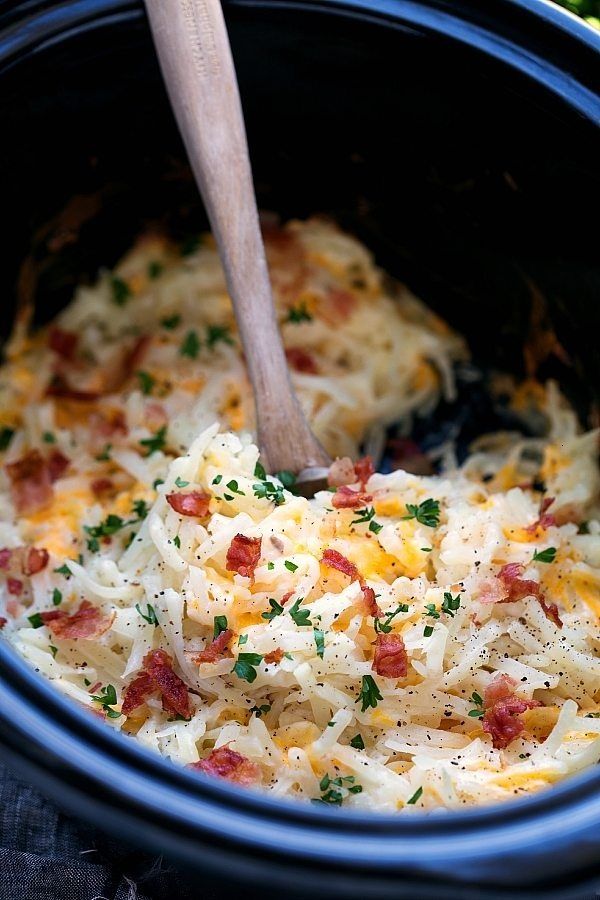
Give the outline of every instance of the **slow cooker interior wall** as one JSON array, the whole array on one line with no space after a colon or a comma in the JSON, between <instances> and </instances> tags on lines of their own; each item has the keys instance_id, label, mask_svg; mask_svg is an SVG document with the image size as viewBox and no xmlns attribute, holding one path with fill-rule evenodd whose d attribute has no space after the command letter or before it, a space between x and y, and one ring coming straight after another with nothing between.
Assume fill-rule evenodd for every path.
<instances>
[{"instance_id":1,"label":"slow cooker interior wall","mask_svg":"<svg viewBox=\"0 0 600 900\"><path fill-rule=\"evenodd\" d=\"M600 315L593 298L600 284L594 230L585 224L586 213L596 209L600 196L597 139L588 128L529 84L451 43L406 30L386 30L375 24L285 9L263 11L232 7L228 22L243 95L260 206L290 217L325 211L359 234L375 250L382 265L400 277L466 335L477 358L513 369L522 368L522 347L529 321L532 283L546 296L557 331L579 368L570 385L584 407L600 381L600 358L591 341L581 342L582 323L589 334L597 328ZM78 280L92 277L101 265L111 265L146 225L160 220L179 236L205 223L164 93L145 24L140 16L127 25L86 32L23 59L4 76L2 119L5 124L0 177L7 230L0 284L5 298L13 298L20 273L37 271L35 293L40 321L65 304ZM50 250L48 224L77 195L93 199L75 205L91 216L78 230L78 239Z\"/></svg>"}]
</instances>

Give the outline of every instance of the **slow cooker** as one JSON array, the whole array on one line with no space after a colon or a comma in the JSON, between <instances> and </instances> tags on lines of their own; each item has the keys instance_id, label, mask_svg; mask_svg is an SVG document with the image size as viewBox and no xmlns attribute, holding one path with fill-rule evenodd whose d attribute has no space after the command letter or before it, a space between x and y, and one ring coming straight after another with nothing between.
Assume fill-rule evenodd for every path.
<instances>
[{"instance_id":1,"label":"slow cooker","mask_svg":"<svg viewBox=\"0 0 600 900\"><path fill-rule=\"evenodd\" d=\"M403 281L467 337L475 360L519 372L533 304L539 296L569 358L560 381L584 420L593 421L600 382L598 237L595 216L600 199L600 34L544 0L231 0L224 5L245 109L259 205L286 218L319 212L331 215L373 249L380 264ZM364 898L581 897L600 889L600 772L591 770L532 798L485 808L400 817L353 814L276 800L182 771L108 728L61 696L0 641L0 742L4 761L68 810L131 842L175 860L199 878L242 883L246 898L284 889L289 896ZM204 217L162 85L142 4L133 0L27 0L0 3L1 192L3 201L2 330L6 336L17 311L34 302L38 321L46 321L68 300L75 285L115 261L141 230L155 224L182 235L203 225Z\"/></svg>"}]
</instances>

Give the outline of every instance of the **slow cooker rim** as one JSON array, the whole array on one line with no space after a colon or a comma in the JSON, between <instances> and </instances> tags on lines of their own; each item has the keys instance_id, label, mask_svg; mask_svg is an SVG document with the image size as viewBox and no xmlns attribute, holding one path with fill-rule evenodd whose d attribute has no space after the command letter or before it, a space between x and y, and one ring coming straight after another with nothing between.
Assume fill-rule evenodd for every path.
<instances>
[{"instance_id":1,"label":"slow cooker rim","mask_svg":"<svg viewBox=\"0 0 600 900\"><path fill-rule=\"evenodd\" d=\"M99 723L68 701L33 671L8 646L0 645L0 718L5 730L16 729L7 744L12 744L17 734L30 741L26 763L42 771L43 736L65 749L68 732L71 750L76 749L80 760L75 766L72 752L67 768L81 780L90 779L85 763L87 749L106 746L131 774L148 769L157 777L148 778L146 804L156 816L165 813L159 801L162 788L184 786L186 795L206 798L213 816L216 808L263 816L264 821L275 820L281 830L282 821L311 824L311 848L289 847L286 852L314 857L315 850L330 853L318 847L319 834L314 825L349 838L348 834L361 828L361 835L376 835L379 842L376 853L370 860L385 868L404 868L415 855L415 840L422 844L439 833L447 840L460 823L462 834L487 828L486 858L497 852L497 844L490 850L489 842L500 833L509 838L511 826L526 823L535 818L537 830L543 821L556 829L556 836L564 842L566 824L565 810L578 811L577 831L581 831L581 816L587 816L590 822L600 822L600 801L590 797L589 788L600 784L600 775L591 771L575 777L538 796L479 809L404 818L392 815L345 813L295 804L248 792L240 793L233 787L182 771ZM120 17L142 16L141 4L127 0L97 0L91 3L77 1L69 6L67 19L57 16L47 3L23 3L33 17L27 40L16 47L12 25L0 11L0 65L69 36L79 27L97 27ZM230 0L230 5L252 7L305 8L398 19L398 4L382 0L376 4L359 0L332 2L326 7L320 0L291 0ZM536 8L546 21L566 27L564 17L568 19L570 29L575 27L568 14L550 7L546 0L528 0L527 13ZM23 713L23 698L28 697L23 723L34 711L39 725L45 725L35 739L15 721L13 713ZM576 22L577 39L596 50L600 46L590 29ZM405 843L404 849L397 844L389 859L384 861L380 839L388 835ZM593 94L594 104L584 112L600 123L599 98ZM402 4L403 8L422 6L436 10L445 3L431 2ZM234 826L228 836L247 845L251 836L242 837ZM523 0L507 0L505 5L524 8ZM224 830L222 819L213 830L222 839ZM357 864L357 857L345 855L347 864ZM271 840L262 850L273 849ZM121 796L131 799L126 789ZM69 31L63 30L68 18Z\"/></svg>"}]
</instances>

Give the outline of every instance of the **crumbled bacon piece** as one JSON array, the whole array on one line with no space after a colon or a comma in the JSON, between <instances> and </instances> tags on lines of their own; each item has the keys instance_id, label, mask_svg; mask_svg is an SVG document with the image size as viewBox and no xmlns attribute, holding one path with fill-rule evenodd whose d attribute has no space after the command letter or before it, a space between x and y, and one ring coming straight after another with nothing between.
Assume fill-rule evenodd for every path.
<instances>
[{"instance_id":1,"label":"crumbled bacon piece","mask_svg":"<svg viewBox=\"0 0 600 900\"><path fill-rule=\"evenodd\" d=\"M73 358L78 342L78 337L77 333L56 327L50 330L48 341L48 347L64 359L70 360Z\"/></svg>"},{"instance_id":2,"label":"crumbled bacon piece","mask_svg":"<svg viewBox=\"0 0 600 900\"><path fill-rule=\"evenodd\" d=\"M94 402L98 400L101 395L99 391L73 389L62 374L56 373L53 377L45 392L47 397L49 396L81 402Z\"/></svg>"},{"instance_id":3,"label":"crumbled bacon piece","mask_svg":"<svg viewBox=\"0 0 600 900\"><path fill-rule=\"evenodd\" d=\"M359 460L354 464L354 468L356 479L360 482L362 490L364 490L366 484L375 471L372 459L370 456L366 456Z\"/></svg>"},{"instance_id":4,"label":"crumbled bacon piece","mask_svg":"<svg viewBox=\"0 0 600 900\"><path fill-rule=\"evenodd\" d=\"M145 355L152 341L151 335L141 335L136 340L133 345L126 353L123 360L123 379L130 377L142 362Z\"/></svg>"},{"instance_id":5,"label":"crumbled bacon piece","mask_svg":"<svg viewBox=\"0 0 600 900\"><path fill-rule=\"evenodd\" d=\"M480 603L487 604L500 603L506 600L506 591L501 581L496 577L481 579L478 589L478 594L476 598Z\"/></svg>"},{"instance_id":6,"label":"crumbled bacon piece","mask_svg":"<svg viewBox=\"0 0 600 900\"><path fill-rule=\"evenodd\" d=\"M2 548L0 551L0 569L7 570L10 565L13 552L10 548Z\"/></svg>"},{"instance_id":7,"label":"crumbled bacon piece","mask_svg":"<svg viewBox=\"0 0 600 900\"><path fill-rule=\"evenodd\" d=\"M329 486L337 488L355 483L356 477L352 460L347 456L342 458L338 458L332 462L329 469L327 481Z\"/></svg>"},{"instance_id":8,"label":"crumbled bacon piece","mask_svg":"<svg viewBox=\"0 0 600 900\"><path fill-rule=\"evenodd\" d=\"M203 772L212 776L223 778L242 785L248 785L260 781L260 771L257 764L226 746L214 750L204 759L190 765L189 768Z\"/></svg>"},{"instance_id":9,"label":"crumbled bacon piece","mask_svg":"<svg viewBox=\"0 0 600 900\"><path fill-rule=\"evenodd\" d=\"M537 599L547 618L554 622L561 629L563 624L560 618L557 605L553 603L547 604L539 583L529 579L522 579L520 576L524 570L524 566L516 563L504 565L497 576L508 594L501 602L514 602L531 596Z\"/></svg>"},{"instance_id":10,"label":"crumbled bacon piece","mask_svg":"<svg viewBox=\"0 0 600 900\"><path fill-rule=\"evenodd\" d=\"M95 497L100 499L113 494L115 490L114 482L109 478L106 477L102 478L94 479L91 484L91 490Z\"/></svg>"},{"instance_id":11,"label":"crumbled bacon piece","mask_svg":"<svg viewBox=\"0 0 600 900\"><path fill-rule=\"evenodd\" d=\"M60 478L68 468L71 460L60 451L55 449L51 451L47 459L47 465L51 481L54 482Z\"/></svg>"},{"instance_id":12,"label":"crumbled bacon piece","mask_svg":"<svg viewBox=\"0 0 600 900\"><path fill-rule=\"evenodd\" d=\"M18 460L6 465L6 469L11 485L11 496L18 513L26 516L37 512L51 504L53 497L53 489L49 470L45 460L39 450L35 449L30 451Z\"/></svg>"},{"instance_id":13,"label":"crumbled bacon piece","mask_svg":"<svg viewBox=\"0 0 600 900\"><path fill-rule=\"evenodd\" d=\"M328 292L328 298L338 322L347 320L352 313L356 305L356 299L352 293L344 289L336 288L331 288Z\"/></svg>"},{"instance_id":14,"label":"crumbled bacon piece","mask_svg":"<svg viewBox=\"0 0 600 900\"><path fill-rule=\"evenodd\" d=\"M14 596L20 596L23 590L23 582L19 579L9 577L7 580L7 588L9 593Z\"/></svg>"},{"instance_id":15,"label":"crumbled bacon piece","mask_svg":"<svg viewBox=\"0 0 600 900\"><path fill-rule=\"evenodd\" d=\"M335 569L350 577L353 580L360 580L359 572L355 564L353 563L340 553L333 549L326 549L323 554L322 561L327 566Z\"/></svg>"},{"instance_id":16,"label":"crumbled bacon piece","mask_svg":"<svg viewBox=\"0 0 600 900\"><path fill-rule=\"evenodd\" d=\"M31 547L26 551L22 565L22 570L24 575L29 576L39 573L47 566L49 559L49 552L44 548Z\"/></svg>"},{"instance_id":17,"label":"crumbled bacon piece","mask_svg":"<svg viewBox=\"0 0 600 900\"><path fill-rule=\"evenodd\" d=\"M375 650L372 668L378 675L389 678L398 678L407 676L408 666L408 657L402 637L394 634L378 634L376 639Z\"/></svg>"},{"instance_id":18,"label":"crumbled bacon piece","mask_svg":"<svg viewBox=\"0 0 600 900\"><path fill-rule=\"evenodd\" d=\"M229 644L234 634L231 629L225 629L216 637L200 652L193 657L193 661L197 664L208 663L214 663L222 659L229 658L233 655L229 649Z\"/></svg>"},{"instance_id":19,"label":"crumbled bacon piece","mask_svg":"<svg viewBox=\"0 0 600 900\"><path fill-rule=\"evenodd\" d=\"M200 491L192 491L187 493L176 492L166 495L166 500L174 511L181 515L191 517L205 517L208 513L211 496Z\"/></svg>"},{"instance_id":20,"label":"crumbled bacon piece","mask_svg":"<svg viewBox=\"0 0 600 900\"><path fill-rule=\"evenodd\" d=\"M118 435L124 436L128 434L128 429L125 415L122 410L112 409L114 410L106 410L96 411L91 414L89 418L90 434L94 446L100 447L104 445L108 439L113 439Z\"/></svg>"},{"instance_id":21,"label":"crumbled bacon piece","mask_svg":"<svg viewBox=\"0 0 600 900\"><path fill-rule=\"evenodd\" d=\"M516 684L509 676L499 675L486 689L484 695L484 706L485 710L482 724L484 732L490 734L495 749L504 749L517 737L524 731L524 723L517 717L528 709L541 706L540 701L530 700L525 700L514 695L513 691Z\"/></svg>"},{"instance_id":22,"label":"crumbled bacon piece","mask_svg":"<svg viewBox=\"0 0 600 900\"><path fill-rule=\"evenodd\" d=\"M372 495L362 492L356 491L344 485L338 487L332 498L332 504L335 509L357 509L364 506L373 500Z\"/></svg>"},{"instance_id":23,"label":"crumbled bacon piece","mask_svg":"<svg viewBox=\"0 0 600 900\"><path fill-rule=\"evenodd\" d=\"M142 672L128 685L125 691L121 711L123 715L128 716L146 701L150 695L156 691L157 689L150 677L146 672Z\"/></svg>"},{"instance_id":24,"label":"crumbled bacon piece","mask_svg":"<svg viewBox=\"0 0 600 900\"><path fill-rule=\"evenodd\" d=\"M160 691L163 701L163 708L187 719L191 717L190 701L187 687L185 683L172 669L172 659L163 649L149 651L144 658L143 664L146 672L156 688Z\"/></svg>"},{"instance_id":25,"label":"crumbled bacon piece","mask_svg":"<svg viewBox=\"0 0 600 900\"><path fill-rule=\"evenodd\" d=\"M380 618L383 614L377 603L375 593L373 589L364 583L361 583L363 598L367 610L367 614L372 616L375 618Z\"/></svg>"},{"instance_id":26,"label":"crumbled bacon piece","mask_svg":"<svg viewBox=\"0 0 600 900\"><path fill-rule=\"evenodd\" d=\"M238 533L233 539L227 552L226 561L226 567L227 571L233 571L243 576L252 578L260 558L262 538L250 538Z\"/></svg>"},{"instance_id":27,"label":"crumbled bacon piece","mask_svg":"<svg viewBox=\"0 0 600 900\"><path fill-rule=\"evenodd\" d=\"M538 597L538 601L544 613L549 620L555 623L558 628L563 628L563 623L560 618L557 605L554 603L546 603L544 596Z\"/></svg>"},{"instance_id":28,"label":"crumbled bacon piece","mask_svg":"<svg viewBox=\"0 0 600 900\"><path fill-rule=\"evenodd\" d=\"M281 599L281 605L284 606L294 594L293 590L286 592Z\"/></svg>"},{"instance_id":29,"label":"crumbled bacon piece","mask_svg":"<svg viewBox=\"0 0 600 900\"><path fill-rule=\"evenodd\" d=\"M311 374L318 374L318 368L316 363L312 356L306 351L299 347L288 347L285 351L286 358L290 366L295 370L302 373Z\"/></svg>"},{"instance_id":30,"label":"crumbled bacon piece","mask_svg":"<svg viewBox=\"0 0 600 900\"><path fill-rule=\"evenodd\" d=\"M9 621L5 618L0 616L0 630L2 630L8 622Z\"/></svg>"},{"instance_id":31,"label":"crumbled bacon piece","mask_svg":"<svg viewBox=\"0 0 600 900\"><path fill-rule=\"evenodd\" d=\"M557 524L555 516L547 512L550 506L554 503L555 499L554 497L548 497L543 499L540 505L538 519L524 530L527 532L534 534L538 528L546 529Z\"/></svg>"},{"instance_id":32,"label":"crumbled bacon piece","mask_svg":"<svg viewBox=\"0 0 600 900\"><path fill-rule=\"evenodd\" d=\"M90 640L97 639L110 628L114 619L114 613L108 616L85 599L80 605L77 611L72 614L68 614L62 610L50 611L41 613L41 619L49 628L53 636L59 639L79 639Z\"/></svg>"},{"instance_id":33,"label":"crumbled bacon piece","mask_svg":"<svg viewBox=\"0 0 600 900\"><path fill-rule=\"evenodd\" d=\"M282 649L278 648L264 655L264 662L267 664L278 664L284 658L284 653Z\"/></svg>"}]
</instances>

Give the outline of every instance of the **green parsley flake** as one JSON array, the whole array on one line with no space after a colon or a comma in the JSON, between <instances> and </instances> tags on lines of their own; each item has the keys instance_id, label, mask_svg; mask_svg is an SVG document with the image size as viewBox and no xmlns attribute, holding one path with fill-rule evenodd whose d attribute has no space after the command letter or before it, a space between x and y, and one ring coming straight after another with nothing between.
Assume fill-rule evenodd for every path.
<instances>
[{"instance_id":1,"label":"green parsley flake","mask_svg":"<svg viewBox=\"0 0 600 900\"><path fill-rule=\"evenodd\" d=\"M42 438L45 443L52 444L56 443L56 438L54 434L51 432L47 431L43 433Z\"/></svg>"},{"instance_id":2,"label":"green parsley flake","mask_svg":"<svg viewBox=\"0 0 600 900\"><path fill-rule=\"evenodd\" d=\"M273 502L277 506L283 504L285 500L282 487L269 481L255 483L252 485L254 496L259 499L266 499Z\"/></svg>"},{"instance_id":3,"label":"green parsley flake","mask_svg":"<svg viewBox=\"0 0 600 900\"><path fill-rule=\"evenodd\" d=\"M361 690L356 702L361 702L361 711L365 712L369 707L376 708L377 705L383 698L379 690L378 686L373 677L369 675L362 676L362 683Z\"/></svg>"},{"instance_id":4,"label":"green parsley flake","mask_svg":"<svg viewBox=\"0 0 600 900\"><path fill-rule=\"evenodd\" d=\"M91 699L95 702L99 703L103 708L108 718L119 718L122 714L118 711L111 708L117 703L117 697L115 687L109 684L109 685L102 687L100 695L92 695Z\"/></svg>"},{"instance_id":5,"label":"green parsley flake","mask_svg":"<svg viewBox=\"0 0 600 900\"><path fill-rule=\"evenodd\" d=\"M355 783L355 776L339 776L332 778L326 773L320 781L319 786L322 796L312 800L313 803L318 804L334 805L338 806L342 804L343 800L347 798L348 794L357 794L363 791L362 785Z\"/></svg>"},{"instance_id":6,"label":"green parsley flake","mask_svg":"<svg viewBox=\"0 0 600 900\"><path fill-rule=\"evenodd\" d=\"M5 451L8 447L15 432L12 428L5 426L0 429L0 451Z\"/></svg>"},{"instance_id":7,"label":"green parsley flake","mask_svg":"<svg viewBox=\"0 0 600 900\"><path fill-rule=\"evenodd\" d=\"M454 616L456 611L460 608L461 600L460 594L455 597L454 598L450 592L445 592L441 608L441 612L448 614L452 619Z\"/></svg>"},{"instance_id":8,"label":"green parsley flake","mask_svg":"<svg viewBox=\"0 0 600 900\"><path fill-rule=\"evenodd\" d=\"M409 611L409 606L404 603L400 603L395 610L386 617L385 621L383 621L379 618L374 618L374 627L376 632L380 632L386 634L392 631L391 623L396 616L401 613L405 613Z\"/></svg>"},{"instance_id":9,"label":"green parsley flake","mask_svg":"<svg viewBox=\"0 0 600 900\"><path fill-rule=\"evenodd\" d=\"M365 750L365 745L362 736L358 733L350 740L350 744L354 749L361 750Z\"/></svg>"},{"instance_id":10,"label":"green parsley flake","mask_svg":"<svg viewBox=\"0 0 600 900\"><path fill-rule=\"evenodd\" d=\"M159 622L154 608L151 604L147 604L147 610L144 614L141 609L139 604L135 604L135 609L139 614L147 623L156 627L159 625Z\"/></svg>"},{"instance_id":11,"label":"green parsley flake","mask_svg":"<svg viewBox=\"0 0 600 900\"><path fill-rule=\"evenodd\" d=\"M305 302L303 301L296 306L291 308L285 321L298 324L304 321L309 322L313 320L313 317L308 310Z\"/></svg>"},{"instance_id":12,"label":"green parsley flake","mask_svg":"<svg viewBox=\"0 0 600 900\"><path fill-rule=\"evenodd\" d=\"M179 535L177 535L173 537L173 543L176 548L179 549L181 548L181 540Z\"/></svg>"},{"instance_id":13,"label":"green parsley flake","mask_svg":"<svg viewBox=\"0 0 600 900\"><path fill-rule=\"evenodd\" d=\"M213 485L217 485L221 483L223 478L222 474L218 474L213 480L212 483Z\"/></svg>"},{"instance_id":14,"label":"green parsley flake","mask_svg":"<svg viewBox=\"0 0 600 900\"><path fill-rule=\"evenodd\" d=\"M162 263L158 261L151 261L148 266L147 273L148 271L148 277L152 280L154 280L160 276L164 269L164 267Z\"/></svg>"},{"instance_id":15,"label":"green parsley flake","mask_svg":"<svg viewBox=\"0 0 600 900\"><path fill-rule=\"evenodd\" d=\"M270 612L265 612L261 614L262 618L268 621L272 621L274 617L281 615L284 611L284 607L275 600L271 598L269 600L269 604L271 608Z\"/></svg>"},{"instance_id":16,"label":"green parsley flake","mask_svg":"<svg viewBox=\"0 0 600 900\"><path fill-rule=\"evenodd\" d=\"M257 676L256 666L257 668L263 660L263 655L255 653L240 653L234 666L232 673L236 674L240 679L245 680L249 683L253 683Z\"/></svg>"},{"instance_id":17,"label":"green parsley flake","mask_svg":"<svg viewBox=\"0 0 600 900\"><path fill-rule=\"evenodd\" d=\"M403 519L410 519L414 518L422 525L433 528L438 526L440 521L440 506L439 501L429 498L418 505L410 504L406 506L408 513Z\"/></svg>"},{"instance_id":18,"label":"green parsley flake","mask_svg":"<svg viewBox=\"0 0 600 900\"><path fill-rule=\"evenodd\" d=\"M550 547L540 551L536 551L533 556L533 562L551 563L555 561L557 550L555 547Z\"/></svg>"},{"instance_id":19,"label":"green parsley flake","mask_svg":"<svg viewBox=\"0 0 600 900\"><path fill-rule=\"evenodd\" d=\"M182 488L187 487L190 483L191 482L181 479L178 475L175 481L175 486L178 488Z\"/></svg>"},{"instance_id":20,"label":"green parsley flake","mask_svg":"<svg viewBox=\"0 0 600 900\"><path fill-rule=\"evenodd\" d=\"M262 480L266 480L267 476L264 466L257 460L254 471L254 477Z\"/></svg>"},{"instance_id":21,"label":"green parsley flake","mask_svg":"<svg viewBox=\"0 0 600 900\"><path fill-rule=\"evenodd\" d=\"M196 332L190 329L187 333L180 347L180 354L192 359L196 359L200 349L200 342Z\"/></svg>"},{"instance_id":22,"label":"green parsley flake","mask_svg":"<svg viewBox=\"0 0 600 900\"><path fill-rule=\"evenodd\" d=\"M228 326L212 325L207 326L206 342L209 349L213 349L218 342L222 342L232 346L235 345Z\"/></svg>"},{"instance_id":23,"label":"green parsley flake","mask_svg":"<svg viewBox=\"0 0 600 900\"><path fill-rule=\"evenodd\" d=\"M61 566L53 570L55 573L63 575L66 579L70 578L72 574L66 563Z\"/></svg>"},{"instance_id":24,"label":"green parsley flake","mask_svg":"<svg viewBox=\"0 0 600 900\"><path fill-rule=\"evenodd\" d=\"M58 652L58 648L57 647L53 645L49 645L49 648L52 655L53 659L55 659Z\"/></svg>"},{"instance_id":25,"label":"green parsley flake","mask_svg":"<svg viewBox=\"0 0 600 900\"><path fill-rule=\"evenodd\" d=\"M178 313L168 317L163 318L160 323L162 327L168 330L174 330L181 322L181 317Z\"/></svg>"},{"instance_id":26,"label":"green parsley flake","mask_svg":"<svg viewBox=\"0 0 600 900\"><path fill-rule=\"evenodd\" d=\"M469 700L476 707L468 712L468 716L474 718L482 718L484 715L484 710L483 699L477 692L473 692Z\"/></svg>"},{"instance_id":27,"label":"green parsley flake","mask_svg":"<svg viewBox=\"0 0 600 900\"><path fill-rule=\"evenodd\" d=\"M233 493L238 495L245 496L245 493L239 489L239 485L237 480L232 480L226 484L227 489Z\"/></svg>"},{"instance_id":28,"label":"green parsley flake","mask_svg":"<svg viewBox=\"0 0 600 900\"><path fill-rule=\"evenodd\" d=\"M421 797L423 793L423 788L424 787L420 786L411 797L407 802L407 805L415 805Z\"/></svg>"},{"instance_id":29,"label":"green parsley flake","mask_svg":"<svg viewBox=\"0 0 600 900\"><path fill-rule=\"evenodd\" d=\"M132 296L132 292L127 282L117 276L113 276L111 280L112 296L112 300L117 306L122 307L126 304L127 300Z\"/></svg>"},{"instance_id":30,"label":"green parsley flake","mask_svg":"<svg viewBox=\"0 0 600 900\"><path fill-rule=\"evenodd\" d=\"M35 613L28 617L28 620L31 626L36 629L42 627L44 624L42 617L40 613Z\"/></svg>"},{"instance_id":31,"label":"green parsley flake","mask_svg":"<svg viewBox=\"0 0 600 900\"><path fill-rule=\"evenodd\" d=\"M103 522L96 526L84 526L84 531L88 534L87 545L88 549L93 553L98 552L100 545L100 539L110 537L126 526L133 523L124 520L120 517L110 513Z\"/></svg>"},{"instance_id":32,"label":"green parsley flake","mask_svg":"<svg viewBox=\"0 0 600 900\"><path fill-rule=\"evenodd\" d=\"M300 605L304 598L298 598L289 610L291 618L298 627L308 626L312 626L312 623L310 619L310 610L306 608L300 609Z\"/></svg>"},{"instance_id":33,"label":"green parsley flake","mask_svg":"<svg viewBox=\"0 0 600 900\"><path fill-rule=\"evenodd\" d=\"M284 564L286 568L287 569L291 572L294 573L298 569L298 565L295 564L289 560L285 560Z\"/></svg>"},{"instance_id":34,"label":"green parsley flake","mask_svg":"<svg viewBox=\"0 0 600 900\"><path fill-rule=\"evenodd\" d=\"M216 639L220 634L228 629L228 621L225 615L214 616L213 633L213 639Z\"/></svg>"},{"instance_id":35,"label":"green parsley flake","mask_svg":"<svg viewBox=\"0 0 600 900\"><path fill-rule=\"evenodd\" d=\"M148 456L157 451L162 450L166 447L167 426L165 425L160 428L155 434L150 437L141 440L140 444L147 449L147 456Z\"/></svg>"},{"instance_id":36,"label":"green parsley flake","mask_svg":"<svg viewBox=\"0 0 600 900\"><path fill-rule=\"evenodd\" d=\"M143 394L147 396L151 394L155 383L155 379L147 372L143 370L138 370L136 374L140 384L140 388Z\"/></svg>"},{"instance_id":37,"label":"green parsley flake","mask_svg":"<svg viewBox=\"0 0 600 900\"><path fill-rule=\"evenodd\" d=\"M63 598L62 593L58 588L54 588L52 595L52 601L54 606L57 606L61 604Z\"/></svg>"},{"instance_id":38,"label":"green parsley flake","mask_svg":"<svg viewBox=\"0 0 600 900\"><path fill-rule=\"evenodd\" d=\"M324 631L316 628L313 629L317 653L317 654L322 660L324 656L325 642L325 635Z\"/></svg>"},{"instance_id":39,"label":"green parsley flake","mask_svg":"<svg viewBox=\"0 0 600 900\"><path fill-rule=\"evenodd\" d=\"M201 238L197 235L189 235L181 242L180 252L183 257L191 255L197 251L201 243Z\"/></svg>"}]
</instances>

